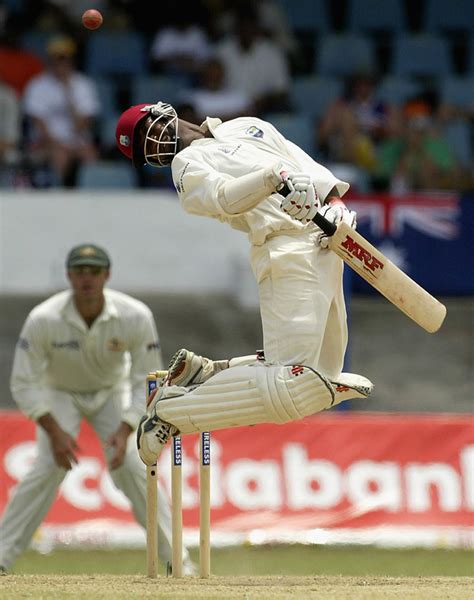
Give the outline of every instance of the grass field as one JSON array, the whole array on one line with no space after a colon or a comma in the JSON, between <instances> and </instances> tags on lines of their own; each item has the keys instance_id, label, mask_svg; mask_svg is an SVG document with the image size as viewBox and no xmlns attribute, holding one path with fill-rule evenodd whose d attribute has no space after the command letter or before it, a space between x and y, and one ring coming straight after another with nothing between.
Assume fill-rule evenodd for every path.
<instances>
[{"instance_id":1,"label":"grass field","mask_svg":"<svg viewBox=\"0 0 474 600\"><path fill-rule=\"evenodd\" d=\"M174 580L161 574L156 581L145 578L145 551L88 551L62 550L44 556L30 551L19 559L10 575L0 579L0 598L72 599L79 598L130 598L147 597L191 600L195 598L262 598L323 598L327 600L375 600L379 598L398 599L430 599L466 600L474 598L474 553L470 551L446 550L390 550L367 547L274 546L254 547L242 547L212 550L212 576L208 582L197 579ZM193 558L197 559L196 551L192 551Z\"/></svg>"}]
</instances>

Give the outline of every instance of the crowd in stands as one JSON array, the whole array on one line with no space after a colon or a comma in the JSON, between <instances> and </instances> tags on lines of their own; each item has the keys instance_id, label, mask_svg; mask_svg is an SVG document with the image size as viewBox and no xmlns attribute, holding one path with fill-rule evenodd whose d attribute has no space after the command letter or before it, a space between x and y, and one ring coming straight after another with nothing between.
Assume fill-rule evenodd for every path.
<instances>
[{"instance_id":1,"label":"crowd in stands","mask_svg":"<svg viewBox=\"0 0 474 600\"><path fill-rule=\"evenodd\" d=\"M132 104L162 100L174 104L180 117L199 124L207 115L228 119L248 114L271 121L282 133L361 191L389 191L400 194L433 189L465 191L474 188L474 2L470 0L422 0L416 3L405 0L260 0L194 0L188 3L135 0L95 0L92 4L104 14L104 25L97 31L86 30L81 23L82 12L91 6L90 0L0 0L0 188L33 187L108 187L128 185L171 187L170 173L143 168L131 173L115 148L114 131L119 113Z\"/></svg>"}]
</instances>

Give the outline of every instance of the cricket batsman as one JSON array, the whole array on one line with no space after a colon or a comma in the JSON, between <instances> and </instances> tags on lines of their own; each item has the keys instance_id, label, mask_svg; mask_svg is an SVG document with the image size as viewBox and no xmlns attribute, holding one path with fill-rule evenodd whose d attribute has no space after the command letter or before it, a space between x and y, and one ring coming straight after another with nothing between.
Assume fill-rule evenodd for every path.
<instances>
[{"instance_id":1,"label":"cricket batsman","mask_svg":"<svg viewBox=\"0 0 474 600\"><path fill-rule=\"evenodd\" d=\"M356 228L356 214L347 208L341 199L350 187L280 134L270 123L251 116L225 121L208 117L200 126L180 119L171 104L159 103L131 106L118 120L115 140L121 152L137 166L147 163L157 168L171 165L174 183L182 206L189 213L218 219L247 234L251 245L251 266L258 285L263 334L264 361L254 355L222 361L213 361L185 349L177 351L170 363L167 377L153 398L137 430L137 440L140 457L148 466L154 464L163 447L172 435L263 423L283 423L304 418L349 399L369 397L373 387L369 379L342 371L348 336L342 283L343 261L327 249L328 238L311 220L318 211L335 224L343 221ZM285 185L285 195L278 194Z\"/></svg>"}]
</instances>

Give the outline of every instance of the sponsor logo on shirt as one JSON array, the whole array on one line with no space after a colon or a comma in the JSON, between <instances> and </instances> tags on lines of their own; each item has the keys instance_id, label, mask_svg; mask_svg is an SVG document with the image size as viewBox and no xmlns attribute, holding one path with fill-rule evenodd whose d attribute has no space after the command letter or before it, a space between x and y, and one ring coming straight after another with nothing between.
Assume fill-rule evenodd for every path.
<instances>
[{"instance_id":1,"label":"sponsor logo on shirt","mask_svg":"<svg viewBox=\"0 0 474 600\"><path fill-rule=\"evenodd\" d=\"M238 144L240 145L228 147L230 146L220 146L219 145L218 150L224 154L233 155L240 149L241 145L242 144Z\"/></svg>"},{"instance_id":2,"label":"sponsor logo on shirt","mask_svg":"<svg viewBox=\"0 0 474 600\"><path fill-rule=\"evenodd\" d=\"M251 126L244 132L248 135L257 138L263 138L264 133L263 130L262 130L255 126Z\"/></svg>"},{"instance_id":3,"label":"sponsor logo on shirt","mask_svg":"<svg viewBox=\"0 0 474 600\"><path fill-rule=\"evenodd\" d=\"M64 349L79 350L80 346L79 341L75 340L68 340L70 341L60 342L52 341L52 347L56 349Z\"/></svg>"},{"instance_id":4,"label":"sponsor logo on shirt","mask_svg":"<svg viewBox=\"0 0 474 600\"><path fill-rule=\"evenodd\" d=\"M107 341L107 348L112 351L115 352L121 352L125 350L126 346L126 345L125 341L119 339L119 338L114 337Z\"/></svg>"}]
</instances>

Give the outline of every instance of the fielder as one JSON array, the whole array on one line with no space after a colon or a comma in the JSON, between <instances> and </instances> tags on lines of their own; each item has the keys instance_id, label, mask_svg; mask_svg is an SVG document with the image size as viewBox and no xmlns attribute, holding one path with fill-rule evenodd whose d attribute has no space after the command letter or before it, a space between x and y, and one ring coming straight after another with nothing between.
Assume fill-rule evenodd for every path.
<instances>
[{"instance_id":1,"label":"fielder","mask_svg":"<svg viewBox=\"0 0 474 600\"><path fill-rule=\"evenodd\" d=\"M201 126L180 120L171 104L159 103L131 107L122 114L117 124L116 137L118 148L137 166L147 163L156 167L171 165L174 183L182 205L187 212L218 219L247 234L251 244L251 265L258 284L264 340L264 361L253 356L215 362L186 350L177 351L170 364L168 377L149 404L148 416L143 418L137 430L138 453L146 464L151 465L171 435L262 423L282 423L303 418L333 406L344 400L369 396L373 387L370 381L359 375L341 373L347 342L346 314L342 285L343 263L338 256L327 250L328 237L310 221L318 211L335 224L343 220L355 228L357 215L345 206L341 198L349 187L278 132L271 124L256 118L238 118L226 122L208 117ZM277 193L285 185L289 192L285 197Z\"/></svg>"},{"instance_id":2,"label":"fielder","mask_svg":"<svg viewBox=\"0 0 474 600\"><path fill-rule=\"evenodd\" d=\"M11 380L11 392L21 410L37 423L37 457L31 469L18 485L6 507L0 526L0 571L6 572L21 552L25 550L56 497L57 490L68 471L77 463L78 447L76 441L82 419L87 419L100 438L113 482L130 500L135 518L144 528L146 523L146 470L138 456L131 432L136 428L143 413L143 394L144 378L149 370L161 365L162 360L158 336L152 313L142 302L112 289L103 289L110 275L110 258L103 249L90 243L73 248L67 258L66 266L71 289L56 294L32 309L22 329L15 354ZM159 485L158 552L164 564L171 562L171 517L168 497ZM184 571L191 574L195 569L185 549L184 556Z\"/></svg>"}]
</instances>

